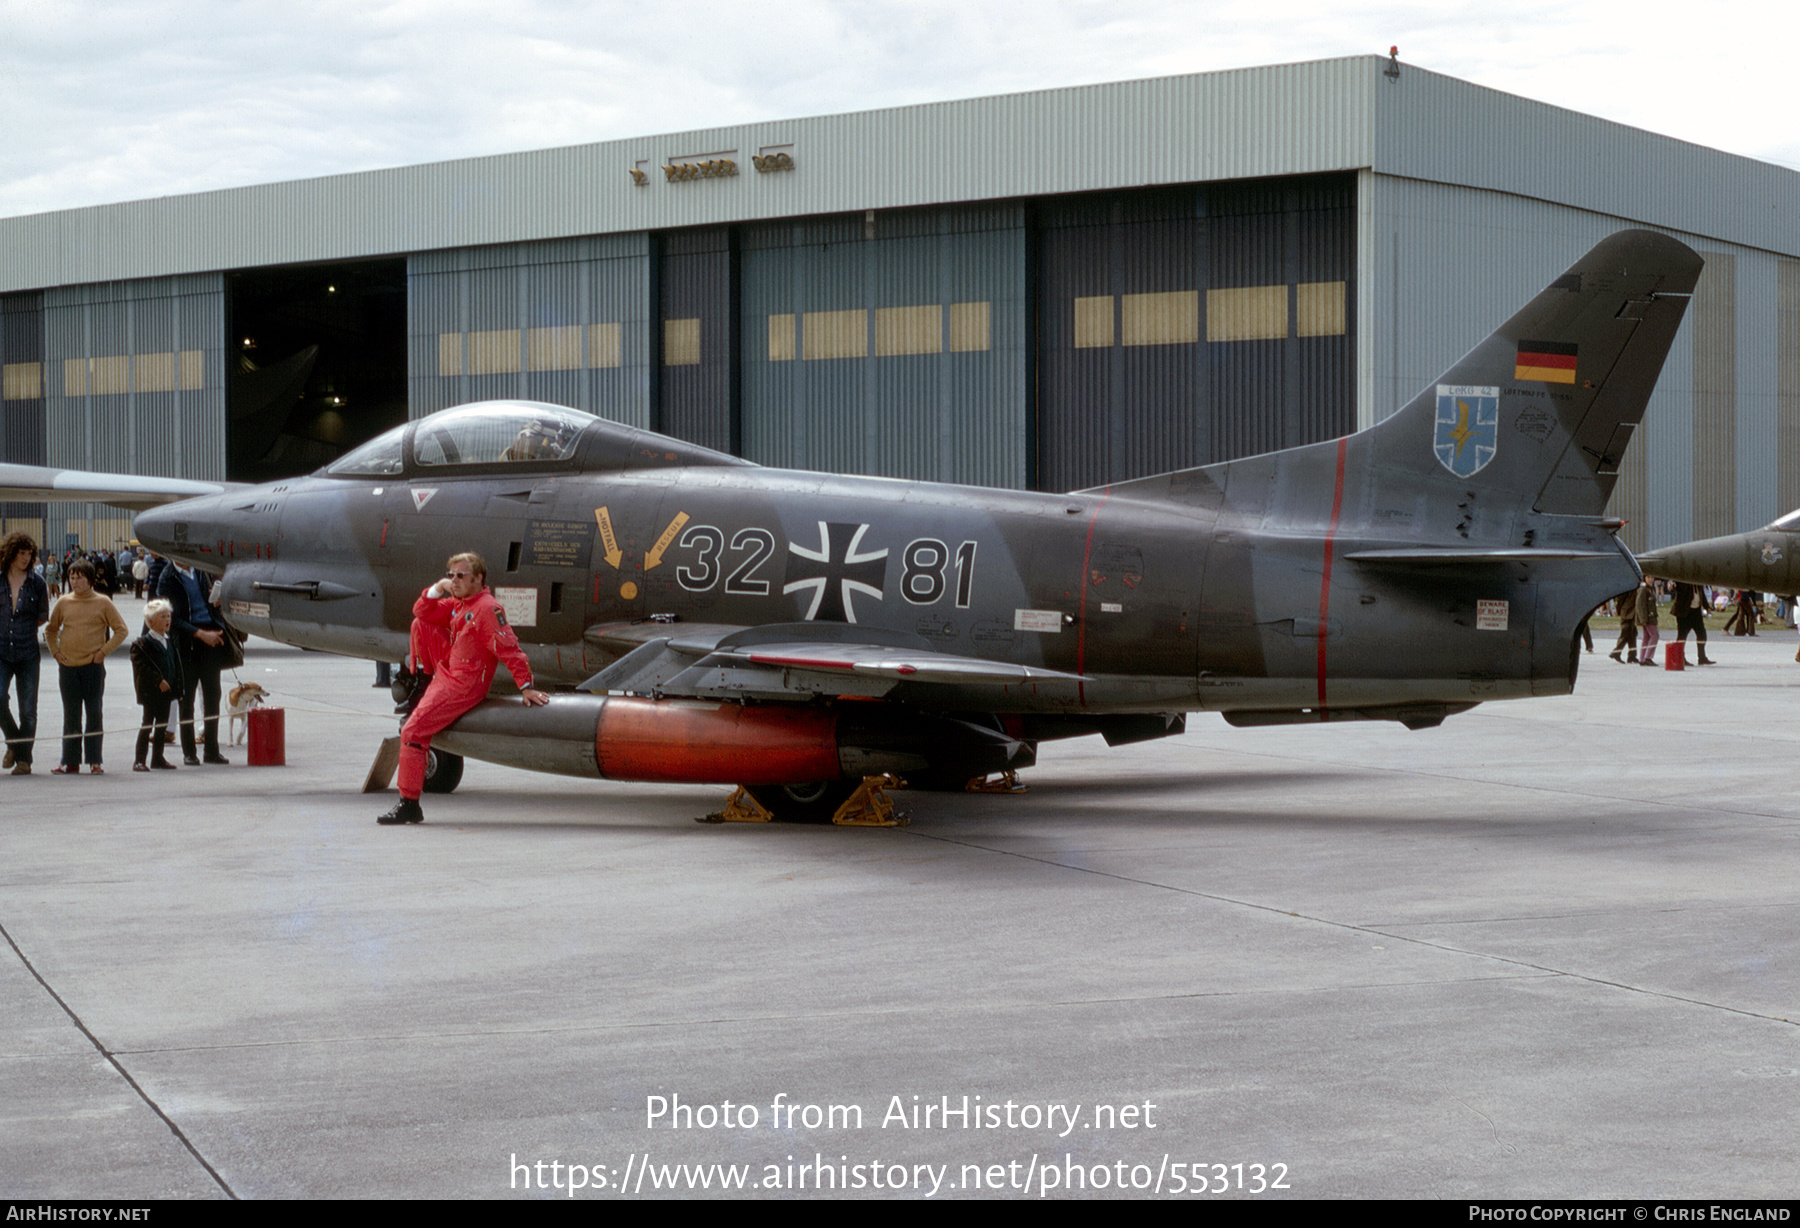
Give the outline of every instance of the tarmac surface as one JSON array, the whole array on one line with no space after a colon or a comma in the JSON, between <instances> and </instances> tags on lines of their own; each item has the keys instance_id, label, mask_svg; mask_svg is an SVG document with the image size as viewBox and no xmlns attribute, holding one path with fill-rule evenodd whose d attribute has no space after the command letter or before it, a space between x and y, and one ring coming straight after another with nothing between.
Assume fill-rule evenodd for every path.
<instances>
[{"instance_id":1,"label":"tarmac surface","mask_svg":"<svg viewBox=\"0 0 1800 1228\"><path fill-rule=\"evenodd\" d=\"M1199 714L1184 737L1109 751L1097 738L1047 746L1023 796L896 794L913 821L902 830L695 824L727 790L581 782L471 763L457 794L427 799L424 826L377 827L392 797L357 792L392 708L368 664L254 642L241 678L264 683L286 711L286 764L132 774L129 664L110 664L106 776L50 777L54 744L40 744L36 775L0 779L0 1196L13 1198L576 1197L741 1195L1121 1196L1261 1197L1790 1197L1796 1192L1795 1107L1800 1091L1800 804L1794 792L1800 669L1786 633L1711 641L1720 665L1673 674L1586 657L1574 697L1490 704L1417 734L1389 724L1237 730ZM39 734L61 729L53 663L45 663Z\"/></svg>"}]
</instances>

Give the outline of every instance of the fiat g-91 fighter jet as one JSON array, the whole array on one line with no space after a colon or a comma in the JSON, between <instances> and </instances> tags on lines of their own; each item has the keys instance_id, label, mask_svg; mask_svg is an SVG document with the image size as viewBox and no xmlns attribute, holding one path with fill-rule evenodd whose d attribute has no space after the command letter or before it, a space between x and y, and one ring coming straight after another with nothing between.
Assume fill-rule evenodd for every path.
<instances>
[{"instance_id":1,"label":"fiat g-91 fighter jet","mask_svg":"<svg viewBox=\"0 0 1800 1228\"><path fill-rule=\"evenodd\" d=\"M136 534L156 551L223 575L228 618L241 629L299 645L394 662L405 654L411 603L453 552L476 550L542 685L563 688L545 708L491 698L438 739L448 750L528 768L615 779L743 784L779 814L830 813L860 778L885 771L946 785L1031 764L1037 741L1097 732L1116 744L1180 731L1185 713L1213 709L1238 726L1383 718L1421 729L1485 700L1567 694L1576 674L1576 625L1601 602L1636 585L1639 571L1604 512L1624 449L1643 412L1702 265L1690 248L1660 234L1631 230L1606 239L1401 410L1372 428L1320 444L1062 495L777 470L552 405L492 401L434 414L376 439L313 476L164 505L139 516Z\"/></svg>"}]
</instances>

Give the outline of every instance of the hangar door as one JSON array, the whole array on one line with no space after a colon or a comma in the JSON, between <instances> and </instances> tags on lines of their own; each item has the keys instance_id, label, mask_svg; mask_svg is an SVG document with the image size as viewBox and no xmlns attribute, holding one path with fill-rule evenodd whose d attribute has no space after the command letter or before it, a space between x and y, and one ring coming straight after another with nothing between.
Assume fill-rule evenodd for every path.
<instances>
[{"instance_id":1,"label":"hangar door","mask_svg":"<svg viewBox=\"0 0 1800 1228\"><path fill-rule=\"evenodd\" d=\"M1040 203L1038 485L1045 490L1078 489L1327 439L1354 429L1354 177L1329 175L1053 198Z\"/></svg>"}]
</instances>

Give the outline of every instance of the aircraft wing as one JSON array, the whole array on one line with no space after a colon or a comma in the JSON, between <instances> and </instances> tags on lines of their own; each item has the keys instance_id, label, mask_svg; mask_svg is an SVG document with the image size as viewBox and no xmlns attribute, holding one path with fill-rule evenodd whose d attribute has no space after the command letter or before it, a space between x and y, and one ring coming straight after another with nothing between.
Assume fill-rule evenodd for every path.
<instances>
[{"instance_id":1,"label":"aircraft wing","mask_svg":"<svg viewBox=\"0 0 1800 1228\"><path fill-rule=\"evenodd\" d=\"M104 473L17 464L0 464L0 500L30 502L96 502L135 511L195 497L223 493L232 488L232 484L182 479Z\"/></svg>"},{"instance_id":2,"label":"aircraft wing","mask_svg":"<svg viewBox=\"0 0 1800 1228\"><path fill-rule=\"evenodd\" d=\"M642 635L640 643L576 689L716 699L806 700L819 696L882 696L900 684L1009 685L1049 680L1076 681L1076 675L1032 666L967 657L934 649L919 637L859 625L811 622L744 628L642 624L616 628L595 628L600 641L621 646ZM644 635L650 629L664 634Z\"/></svg>"}]
</instances>

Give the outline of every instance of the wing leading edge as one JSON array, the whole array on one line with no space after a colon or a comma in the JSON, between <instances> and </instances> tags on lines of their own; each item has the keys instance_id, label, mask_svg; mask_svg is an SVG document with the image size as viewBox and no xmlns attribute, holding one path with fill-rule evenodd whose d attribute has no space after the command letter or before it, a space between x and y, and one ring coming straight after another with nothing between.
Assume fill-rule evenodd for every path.
<instances>
[{"instance_id":1,"label":"wing leading edge","mask_svg":"<svg viewBox=\"0 0 1800 1228\"><path fill-rule=\"evenodd\" d=\"M0 500L30 502L94 502L136 511L196 497L224 493L241 484L106 473L8 463L0 465Z\"/></svg>"}]
</instances>

